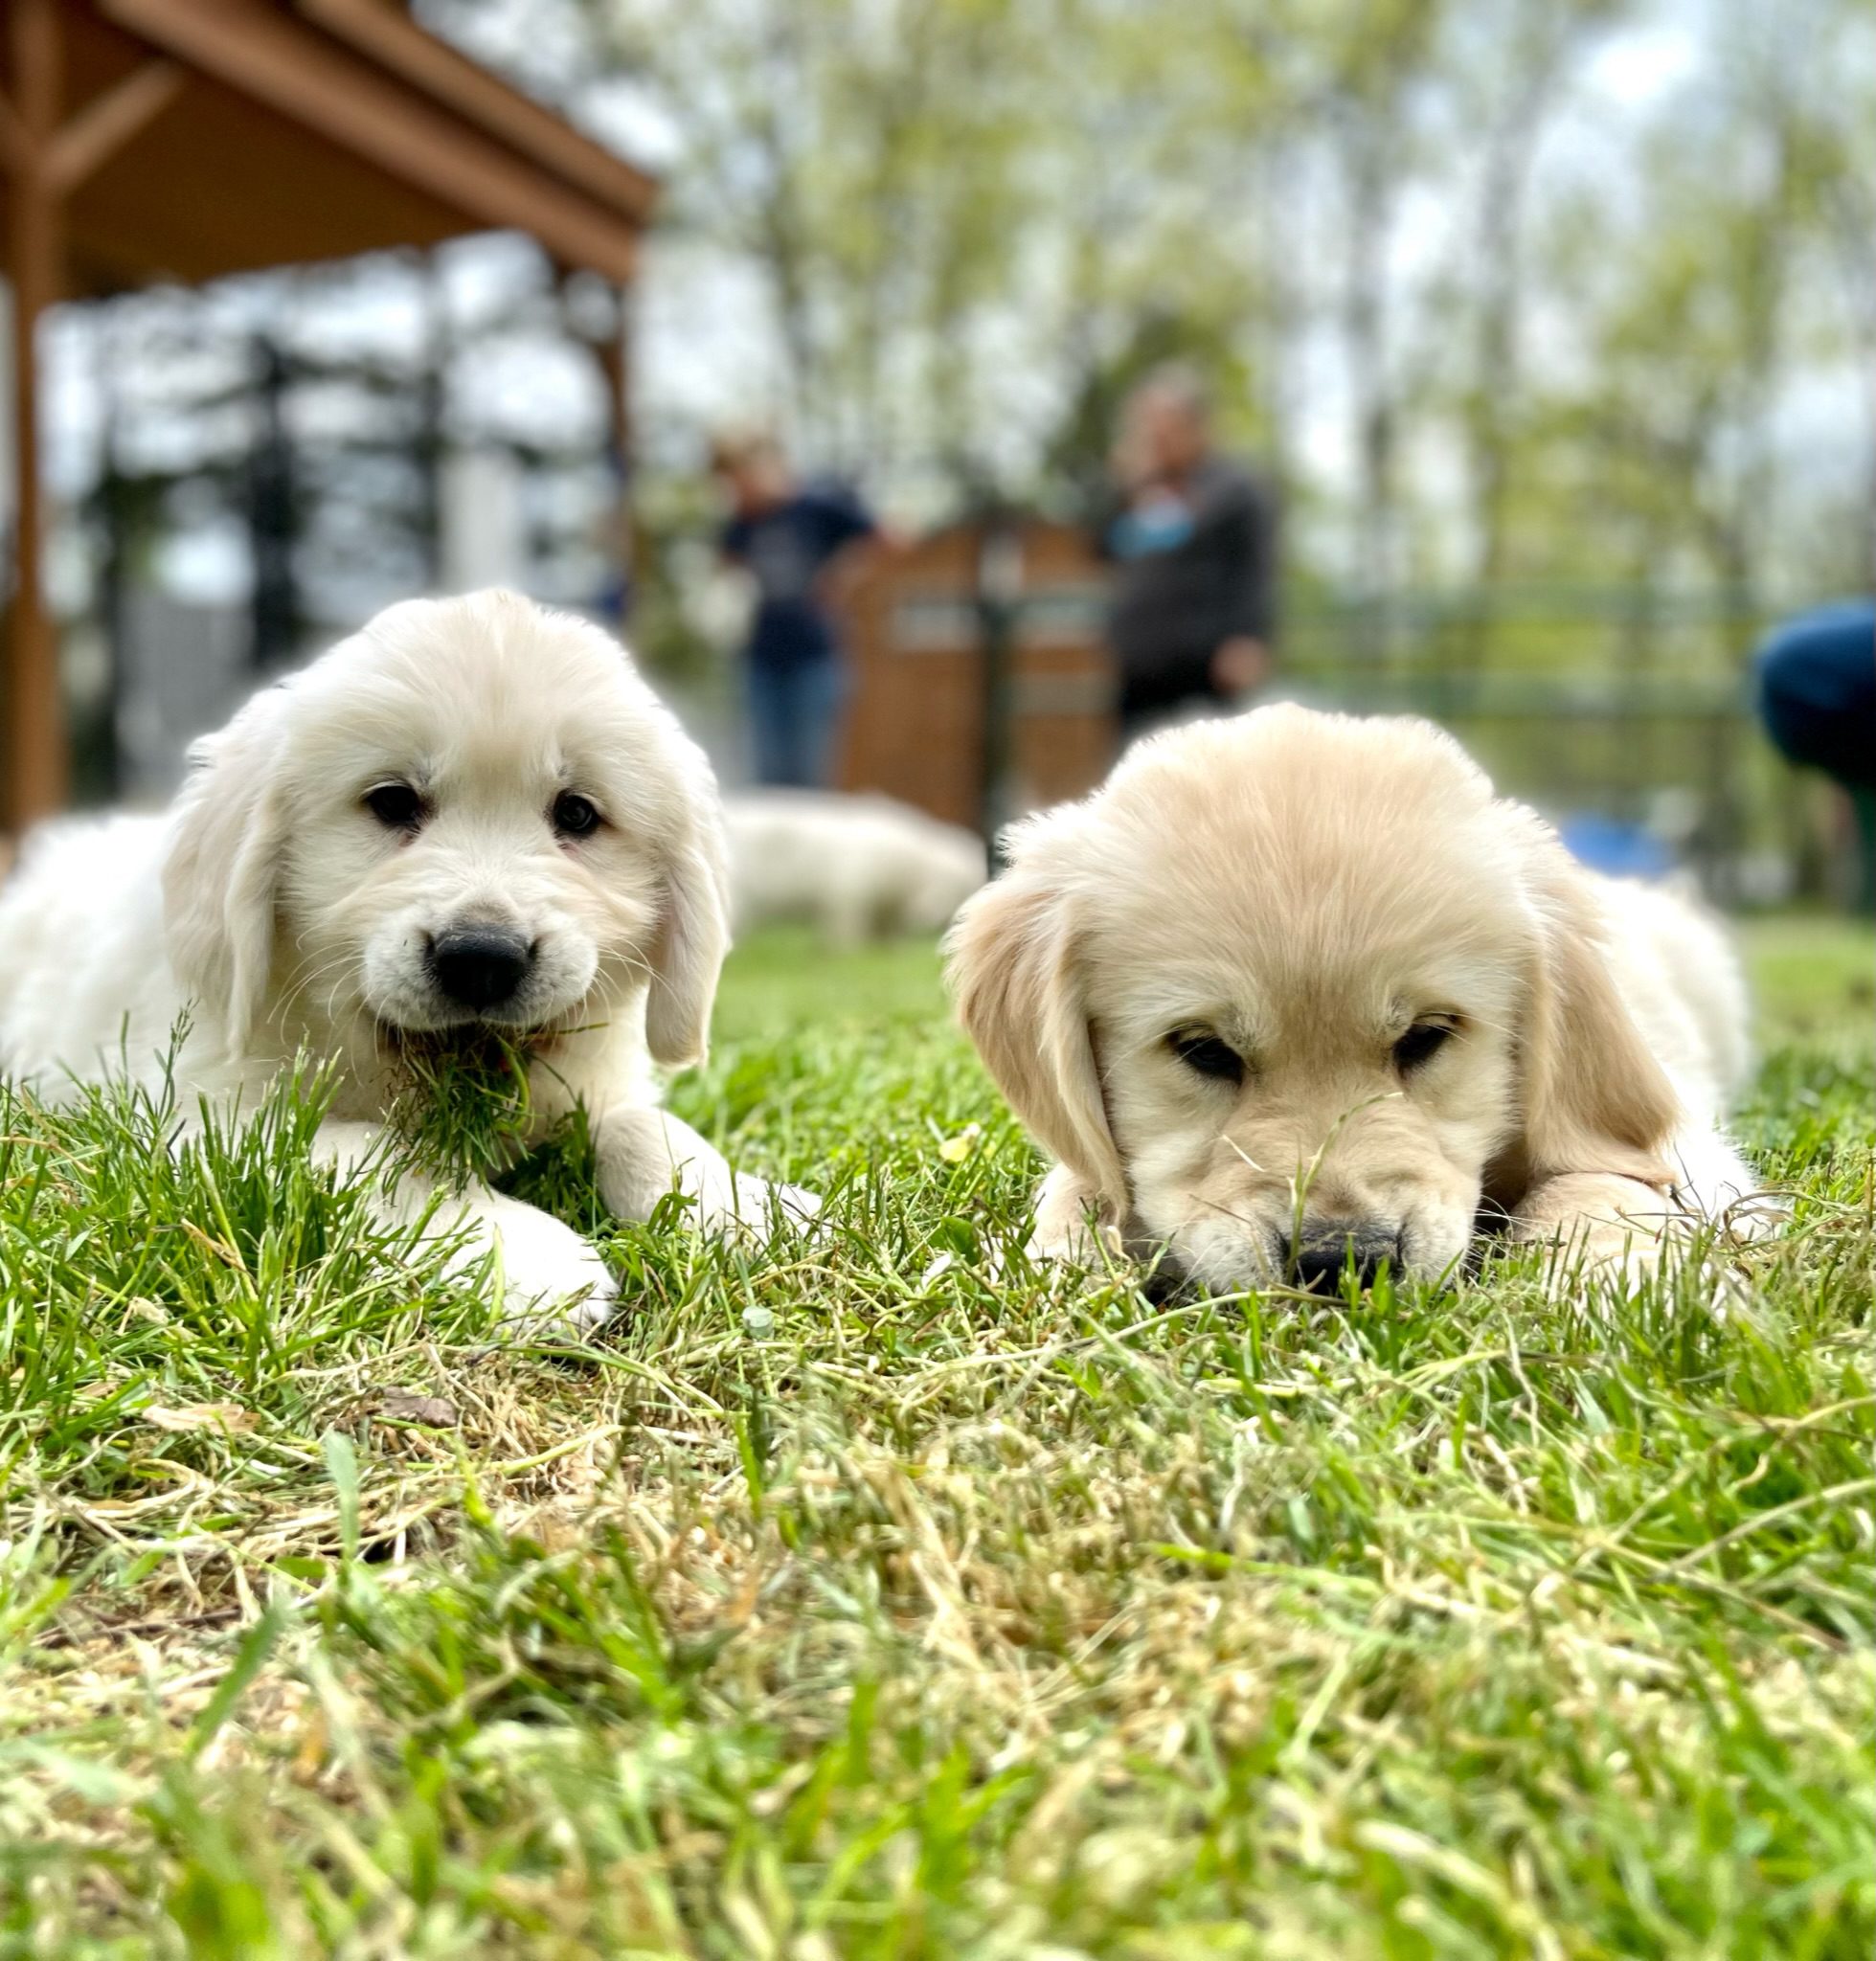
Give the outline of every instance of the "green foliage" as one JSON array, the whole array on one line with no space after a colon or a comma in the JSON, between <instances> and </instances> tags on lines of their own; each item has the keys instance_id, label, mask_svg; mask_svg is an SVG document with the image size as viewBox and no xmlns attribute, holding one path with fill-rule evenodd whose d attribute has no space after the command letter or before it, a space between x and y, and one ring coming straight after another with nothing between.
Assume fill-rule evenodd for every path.
<instances>
[{"instance_id":1,"label":"green foliage","mask_svg":"<svg viewBox=\"0 0 1876 1961\"><path fill-rule=\"evenodd\" d=\"M965 494L988 481L1044 498L1078 491L1105 459L1117 395L1143 363L1176 352L1203 359L1220 382L1227 434L1272 458L1290 494L1295 569L1374 604L1424 585L1718 585L1745 602L1867 582L1867 426L1851 366L1876 356L1876 295L1865 244L1876 223L1876 31L1852 0L1697 11L1667 24L1634 0L1178 0L1145 9L1084 0L890 0L858 11L841 0L563 0L579 59L531 64L536 84L575 92L597 70L629 74L670 123L672 228L763 305L778 414L815 461ZM1842 405L1838 422L1792 444L1794 404L1815 388ZM436 0L440 19L473 17L474 0ZM1488 608L1467 658L1492 647Z\"/></svg>"},{"instance_id":2,"label":"green foliage","mask_svg":"<svg viewBox=\"0 0 1876 1961\"><path fill-rule=\"evenodd\" d=\"M577 1136L530 1166L528 1193L599 1234L626 1281L622 1322L576 1358L490 1343L495 1306L421 1249L387 1240L305 1159L320 1086L287 1083L251 1130L170 1152L161 1105L105 1096L58 1116L10 1098L0 1129L0 1956L652 1955L1197 1961L1200 1956L1862 1956L1875 1932L1872 1294L1870 939L1820 921L1757 928L1767 1057L1742 1129L1797 1202L1789 1232L1742 1255L1743 1301L1667 1285L1602 1313L1548 1301L1519 1259L1453 1295L1408 1288L1348 1302L1265 1295L1152 1308L1127 1272L1075 1278L1029 1267L1021 1249L1036 1160L947 1022L927 947L831 957L778 935L735 956L712 1065L673 1099L751 1168L801 1177L828 1194L825 1232L762 1249L598 1219Z\"/></svg>"}]
</instances>

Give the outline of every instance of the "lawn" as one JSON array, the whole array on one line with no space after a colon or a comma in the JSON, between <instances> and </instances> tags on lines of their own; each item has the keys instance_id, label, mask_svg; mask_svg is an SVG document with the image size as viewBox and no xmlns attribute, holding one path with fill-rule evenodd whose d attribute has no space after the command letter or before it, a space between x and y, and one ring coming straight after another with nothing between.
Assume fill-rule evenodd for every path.
<instances>
[{"instance_id":1,"label":"lawn","mask_svg":"<svg viewBox=\"0 0 1876 1961\"><path fill-rule=\"evenodd\" d=\"M1843 926L1784 922L1753 931L1768 1060L1741 1128L1771 1177L1798 1193L1791 1233L1747 1256L1750 1300L1716 1316L1702 1290L1661 1291L1601 1315L1542 1299L1527 1263L1506 1262L1459 1294L1195 1301L1156 1312L1126 1282L1028 1271L1019 1250L1034 1159L944 1015L929 948L832 956L777 937L736 955L720 1004L716 1056L673 1100L744 1161L829 1190L829 1230L759 1258L662 1222L610 1232L630 1312L603 1341L571 1355L496 1345L486 1307L308 1172L299 1107L179 1161L152 1144L153 1113L121 1106L60 1120L0 1098L0 1956L623 1956L1176 1961L1423 1956L1866 1956L1876 1930L1872 1507L1872 943ZM531 1189L582 1220L590 1205L574 1149L533 1171Z\"/></svg>"}]
</instances>

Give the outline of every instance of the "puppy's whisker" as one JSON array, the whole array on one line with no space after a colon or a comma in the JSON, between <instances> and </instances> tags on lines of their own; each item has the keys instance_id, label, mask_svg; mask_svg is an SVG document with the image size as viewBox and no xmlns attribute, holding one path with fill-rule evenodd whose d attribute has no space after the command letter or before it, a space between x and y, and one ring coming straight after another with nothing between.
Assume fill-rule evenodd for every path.
<instances>
[{"instance_id":1,"label":"puppy's whisker","mask_svg":"<svg viewBox=\"0 0 1876 1961\"><path fill-rule=\"evenodd\" d=\"M275 1012L275 1023L283 1030L289 1014L317 983L330 977L342 977L355 964L356 955L350 949L342 949L320 959L305 961L292 976Z\"/></svg>"},{"instance_id":2,"label":"puppy's whisker","mask_svg":"<svg viewBox=\"0 0 1876 1961\"><path fill-rule=\"evenodd\" d=\"M621 957L622 963L649 981L655 982L658 978L655 968L645 957L633 953L626 953Z\"/></svg>"},{"instance_id":3,"label":"puppy's whisker","mask_svg":"<svg viewBox=\"0 0 1876 1961\"><path fill-rule=\"evenodd\" d=\"M342 957L320 964L302 976L297 976L279 1001L272 1017L273 1023L284 1034L289 1017L315 983L334 972L342 973L347 963Z\"/></svg>"},{"instance_id":4,"label":"puppy's whisker","mask_svg":"<svg viewBox=\"0 0 1876 1961\"><path fill-rule=\"evenodd\" d=\"M346 949L319 957L310 957L299 964L288 977L283 999L290 1001L313 982L334 969L344 966L353 956Z\"/></svg>"}]
</instances>

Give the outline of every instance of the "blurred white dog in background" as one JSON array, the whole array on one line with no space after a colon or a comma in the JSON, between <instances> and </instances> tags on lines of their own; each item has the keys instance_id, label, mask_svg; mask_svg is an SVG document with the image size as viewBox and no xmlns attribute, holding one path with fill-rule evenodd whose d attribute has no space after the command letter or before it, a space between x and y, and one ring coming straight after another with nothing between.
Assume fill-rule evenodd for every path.
<instances>
[{"instance_id":1,"label":"blurred white dog in background","mask_svg":"<svg viewBox=\"0 0 1876 1961\"><path fill-rule=\"evenodd\" d=\"M253 698L226 730L197 745L192 777L169 815L58 823L32 841L0 901L0 1068L54 1100L121 1071L155 1084L179 1016L193 1018L175 1071L186 1116L200 1098L252 1109L266 1084L302 1050L338 1065L337 1092L319 1138L323 1155L347 1172L383 1161L387 1112L407 1082L403 1052L501 1035L529 1055L532 1110L541 1135L579 1101L589 1115L601 1198L618 1216L643 1218L675 1182L695 1200L701 1224L768 1221L770 1193L659 1106L653 1069L700 1061L730 927L720 801L709 764L613 640L596 626L504 592L394 606L304 671ZM594 1248L550 1215L479 1184L455 1195L405 1173L373 1188L387 1216L466 1232L466 1259L498 1250L509 1312L559 1302L590 1325L611 1312L617 1285ZM809 1195L784 1190L791 1211L812 1210Z\"/></svg>"},{"instance_id":2,"label":"blurred white dog in background","mask_svg":"<svg viewBox=\"0 0 1876 1961\"><path fill-rule=\"evenodd\" d=\"M771 923L806 923L839 946L898 935L936 935L948 925L961 903L985 882L984 845L973 832L943 823L885 796L770 790L729 795L725 801L734 918L737 931Z\"/></svg>"}]
</instances>

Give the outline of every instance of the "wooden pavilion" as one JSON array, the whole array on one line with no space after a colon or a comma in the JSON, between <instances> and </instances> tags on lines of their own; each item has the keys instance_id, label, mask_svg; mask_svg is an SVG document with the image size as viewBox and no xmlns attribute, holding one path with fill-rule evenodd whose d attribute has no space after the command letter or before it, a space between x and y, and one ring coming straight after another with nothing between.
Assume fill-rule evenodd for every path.
<instances>
[{"instance_id":1,"label":"wooden pavilion","mask_svg":"<svg viewBox=\"0 0 1876 1961\"><path fill-rule=\"evenodd\" d=\"M69 769L56 637L44 599L35 328L49 304L163 281L185 282L394 248L426 247L471 232L509 228L531 235L560 268L598 274L623 296L658 184L424 31L398 0L0 0L0 212L11 304L11 361L16 452L14 565L0 664L0 835L62 806ZM622 447L626 443L623 331L604 352Z\"/></svg>"}]
</instances>

